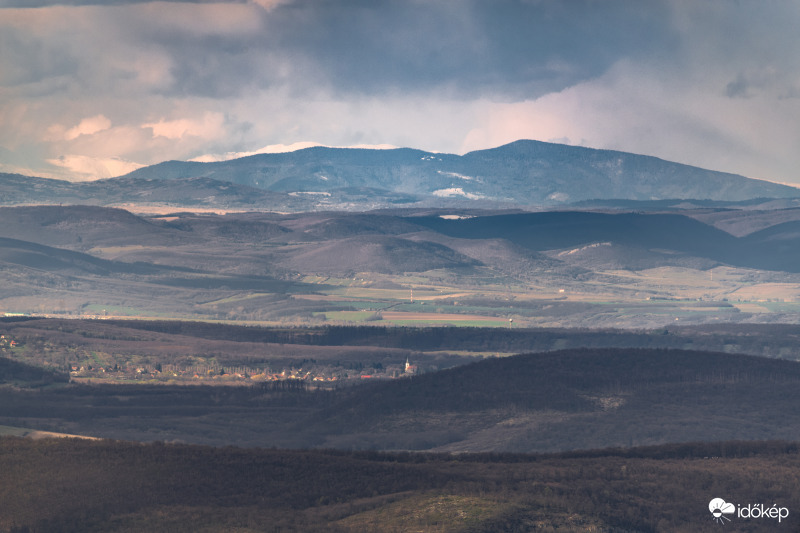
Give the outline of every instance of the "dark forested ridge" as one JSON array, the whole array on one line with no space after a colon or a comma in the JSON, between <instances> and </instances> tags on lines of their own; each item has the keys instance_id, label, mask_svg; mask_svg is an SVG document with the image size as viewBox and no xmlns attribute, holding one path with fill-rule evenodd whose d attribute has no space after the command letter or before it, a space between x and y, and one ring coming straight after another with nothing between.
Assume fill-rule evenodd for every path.
<instances>
[{"instance_id":1,"label":"dark forested ridge","mask_svg":"<svg viewBox=\"0 0 800 533\"><path fill-rule=\"evenodd\" d=\"M728 347L737 353L778 357L800 339L800 327L788 324L752 324L685 326L673 326L668 328L632 330L577 328L513 328L446 327L325 326L298 328L259 327L186 321L132 320L106 320L98 326L107 325L209 339L324 346L368 346L409 349L417 351L440 350L462 350L508 352L536 352L567 348L591 347L644 348L685 348L689 346L698 350L714 351L720 347ZM57 327L67 327L77 321L67 321ZM114 336L110 327L107 335Z\"/></svg>"},{"instance_id":2,"label":"dark forested ridge","mask_svg":"<svg viewBox=\"0 0 800 533\"><path fill-rule=\"evenodd\" d=\"M720 497L739 506L757 503L789 510L782 521L733 517L724 531L796 531L800 523L800 489L795 481L800 462L797 443L725 441L627 449L609 449L557 455L482 454L401 454L218 448L158 443L145 445L125 442L64 439L31 440L0 437L0 532L216 531L276 532L281 531L439 531L446 532L561 531L637 532L720 531L708 509L709 500Z\"/></svg>"}]
</instances>

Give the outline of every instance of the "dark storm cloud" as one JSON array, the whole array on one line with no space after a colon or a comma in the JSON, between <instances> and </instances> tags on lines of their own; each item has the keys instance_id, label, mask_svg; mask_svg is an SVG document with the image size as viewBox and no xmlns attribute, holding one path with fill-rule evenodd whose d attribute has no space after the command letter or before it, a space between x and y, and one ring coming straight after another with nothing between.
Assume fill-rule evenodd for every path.
<instances>
[{"instance_id":1,"label":"dark storm cloud","mask_svg":"<svg viewBox=\"0 0 800 533\"><path fill-rule=\"evenodd\" d=\"M391 1L383 2L323 2L305 0L276 9L269 28L280 33L282 46L302 57L310 58L324 78L340 89L366 93L448 87L465 96L485 94L529 97L560 89L603 72L622 55L647 51L664 43L665 36L659 4L649 3L647 10L629 2L596 2L592 0L563 2L478 1L424 2Z\"/></svg>"},{"instance_id":2,"label":"dark storm cloud","mask_svg":"<svg viewBox=\"0 0 800 533\"><path fill-rule=\"evenodd\" d=\"M577 0L568 2L476 1L337 1L303 0L281 4L263 14L263 32L245 35L200 35L195 33L141 28L175 57L173 94L193 94L216 97L234 94L246 87L269 87L279 84L303 92L321 87L336 93L374 95L412 91L443 90L457 98L491 95L499 99L530 98L561 89L600 74L622 56L644 54L669 45L670 37L661 19L665 16L657 3L648 3L647 8L628 2Z\"/></svg>"},{"instance_id":3,"label":"dark storm cloud","mask_svg":"<svg viewBox=\"0 0 800 533\"><path fill-rule=\"evenodd\" d=\"M161 35L154 40L167 49L173 60L170 73L174 83L160 91L169 97L198 96L212 98L225 98L239 95L244 90L255 86L266 88L275 84L278 80L275 67L260 55L258 50L264 47L245 42L235 36L205 35L173 35Z\"/></svg>"},{"instance_id":4,"label":"dark storm cloud","mask_svg":"<svg viewBox=\"0 0 800 533\"><path fill-rule=\"evenodd\" d=\"M616 62L627 56L642 56L671 47L673 38L665 25L666 9L660 2L636 3L617 0L526 1L518 0L384 0L380 1L332 0L261 1L248 5L258 28L217 30L211 22L158 16L170 6L206 4L210 13L241 11L247 1L150 2L130 0L67 0L59 2L40 0L10 0L16 5L34 6L73 5L90 6L141 5L143 9L128 12L121 21L113 12L98 14L97 43L122 41L156 51L170 60L170 81L152 90L168 97L200 96L217 99L240 96L243 92L280 87L301 97L323 91L336 98L346 95L378 96L433 92L459 99L489 97L502 102L534 98L600 75ZM50 42L23 36L19 43L5 45L20 62L51 57L50 64L31 69L16 68L20 76L33 77L38 72L71 71L77 75L76 60L58 49L25 52L26 38L34 46L50 46ZM126 73L118 68L93 75L84 71L79 74L111 90L111 82ZM102 20L108 21L108 29L103 30ZM98 59L96 69L105 68ZM262 10L255 3L270 6Z\"/></svg>"}]
</instances>

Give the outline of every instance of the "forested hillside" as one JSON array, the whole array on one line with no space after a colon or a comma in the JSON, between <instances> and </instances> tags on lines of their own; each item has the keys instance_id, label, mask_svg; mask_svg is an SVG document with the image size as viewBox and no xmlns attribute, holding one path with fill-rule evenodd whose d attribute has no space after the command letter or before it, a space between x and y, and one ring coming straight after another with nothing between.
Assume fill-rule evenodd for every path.
<instances>
[{"instance_id":1,"label":"forested hillside","mask_svg":"<svg viewBox=\"0 0 800 533\"><path fill-rule=\"evenodd\" d=\"M800 515L796 511L800 496L795 474L800 465L797 444L782 442L724 442L582 452L565 455L466 454L458 455L250 450L155 443L146 445L121 442L65 439L36 441L0 437L0 532L24 532L240 531L244 532L307 531L353 532L418 530L440 532L567 531L718 532L721 526L713 521L707 503L717 496L738 504L757 503L789 510L783 521L733 518L726 531L797 531Z\"/></svg>"}]
</instances>

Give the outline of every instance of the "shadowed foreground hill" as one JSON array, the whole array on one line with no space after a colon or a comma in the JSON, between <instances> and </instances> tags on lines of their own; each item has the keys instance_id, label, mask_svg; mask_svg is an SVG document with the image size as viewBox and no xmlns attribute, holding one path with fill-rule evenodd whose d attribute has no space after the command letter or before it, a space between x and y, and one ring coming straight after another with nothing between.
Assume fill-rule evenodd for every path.
<instances>
[{"instance_id":1,"label":"shadowed foreground hill","mask_svg":"<svg viewBox=\"0 0 800 533\"><path fill-rule=\"evenodd\" d=\"M749 356L693 351L607 348L570 350L493 359L406 379L390 380L331 391L303 391L298 387L284 393L273 387L196 387L161 385L156 386L76 385L33 391L0 388L0 424L73 434L144 441L163 440L203 444L282 447L473 452L548 452L616 446L624 447L694 441L800 439L800 363Z\"/></svg>"},{"instance_id":2,"label":"shadowed foreground hill","mask_svg":"<svg viewBox=\"0 0 800 533\"><path fill-rule=\"evenodd\" d=\"M709 512L708 501L719 496L737 505L760 503L785 510L782 520L732 517L724 531L796 531L800 523L800 490L795 477L800 464L797 444L784 442L691 444L617 450L602 450L561 455L461 454L393 454L245 449L64 439L36 441L5 437L0 439L0 532L111 532L160 531L180 532L215 531L262 532L290 531L369 532L498 532L531 531L666 532L676 531L717 532L722 529Z\"/></svg>"},{"instance_id":3,"label":"shadowed foreground hill","mask_svg":"<svg viewBox=\"0 0 800 533\"><path fill-rule=\"evenodd\" d=\"M453 451L551 451L612 446L625 446L701 440L800 438L800 363L729 354L675 350L615 349L584 349L492 359L406 380L362 387L323 410L318 422L328 436L321 446L430 449Z\"/></svg>"}]
</instances>

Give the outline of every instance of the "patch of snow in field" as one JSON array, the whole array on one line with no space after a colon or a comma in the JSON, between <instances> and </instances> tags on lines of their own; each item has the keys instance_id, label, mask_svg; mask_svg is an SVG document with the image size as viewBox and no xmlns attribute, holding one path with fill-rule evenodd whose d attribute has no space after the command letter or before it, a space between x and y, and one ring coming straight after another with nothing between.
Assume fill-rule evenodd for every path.
<instances>
[{"instance_id":1,"label":"patch of snow in field","mask_svg":"<svg viewBox=\"0 0 800 533\"><path fill-rule=\"evenodd\" d=\"M593 244L574 249L566 251L561 252L557 255L560 256L571 255L585 250L602 246L610 246L612 242L600 242L598 243L593 243Z\"/></svg>"},{"instance_id":2,"label":"patch of snow in field","mask_svg":"<svg viewBox=\"0 0 800 533\"><path fill-rule=\"evenodd\" d=\"M462 188L458 187L450 187L452 188L440 189L436 190L431 193L435 196L442 197L449 197L462 196L469 199L480 199L484 197L482 195L465 192Z\"/></svg>"},{"instance_id":3,"label":"patch of snow in field","mask_svg":"<svg viewBox=\"0 0 800 533\"><path fill-rule=\"evenodd\" d=\"M438 171L437 172L442 175L443 175L457 178L469 181L481 181L476 178L464 175L459 174L454 172Z\"/></svg>"}]
</instances>

